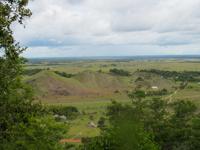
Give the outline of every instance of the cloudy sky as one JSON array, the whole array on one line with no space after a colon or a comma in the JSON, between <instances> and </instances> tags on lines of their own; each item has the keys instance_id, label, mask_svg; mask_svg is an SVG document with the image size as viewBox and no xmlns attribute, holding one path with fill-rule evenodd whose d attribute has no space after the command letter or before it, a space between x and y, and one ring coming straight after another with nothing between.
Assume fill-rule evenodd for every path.
<instances>
[{"instance_id":1,"label":"cloudy sky","mask_svg":"<svg viewBox=\"0 0 200 150\"><path fill-rule=\"evenodd\" d=\"M29 7L33 13L32 17L25 22L26 28L17 25L13 26L16 39L21 42L22 45L29 47L27 51L23 54L27 57L60 57L103 56L123 56L146 55L169 55L200 54L200 0L32 0L29 5Z\"/></svg>"}]
</instances>

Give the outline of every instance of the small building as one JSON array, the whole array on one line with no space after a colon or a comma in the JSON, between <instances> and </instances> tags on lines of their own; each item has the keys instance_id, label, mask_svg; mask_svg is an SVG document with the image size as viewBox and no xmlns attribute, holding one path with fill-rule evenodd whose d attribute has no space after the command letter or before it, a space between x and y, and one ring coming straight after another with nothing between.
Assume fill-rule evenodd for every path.
<instances>
[{"instance_id":1,"label":"small building","mask_svg":"<svg viewBox=\"0 0 200 150\"><path fill-rule=\"evenodd\" d=\"M88 127L91 128L97 128L97 125L93 122L92 121L88 123Z\"/></svg>"},{"instance_id":2,"label":"small building","mask_svg":"<svg viewBox=\"0 0 200 150\"><path fill-rule=\"evenodd\" d=\"M151 88L155 90L159 89L158 88L157 86L152 86Z\"/></svg>"},{"instance_id":3,"label":"small building","mask_svg":"<svg viewBox=\"0 0 200 150\"><path fill-rule=\"evenodd\" d=\"M57 121L63 121L63 122L67 120L67 117L63 115L59 116L61 115L55 114L54 117Z\"/></svg>"}]
</instances>

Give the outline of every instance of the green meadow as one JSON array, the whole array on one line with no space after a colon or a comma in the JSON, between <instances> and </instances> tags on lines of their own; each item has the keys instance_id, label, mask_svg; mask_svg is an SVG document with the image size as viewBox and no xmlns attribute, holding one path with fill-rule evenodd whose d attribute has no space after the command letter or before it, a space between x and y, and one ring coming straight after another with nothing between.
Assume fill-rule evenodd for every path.
<instances>
[{"instance_id":1,"label":"green meadow","mask_svg":"<svg viewBox=\"0 0 200 150\"><path fill-rule=\"evenodd\" d=\"M96 127L90 127L90 123L97 125L100 117L105 116L106 112L106 108L113 100L122 102L123 103L129 103L131 102L127 96L128 92L133 91L138 88L148 92L150 91L166 89L169 93L161 97L167 101L174 100L189 100L193 101L200 106L200 82L187 82L187 86L182 89L177 89L183 81L175 81L170 78L166 78L160 75L146 72L141 72L138 70L148 70L155 69L165 71L174 71L178 72L189 71L200 71L200 62L193 60L144 60L140 61L122 60L89 60L87 61L72 61L58 62L54 63L52 62L28 63L25 67L28 72L24 74L24 81L31 85L36 95L34 100L41 101L44 105L74 106L80 111L80 115L75 119L67 123L70 127L67 136L70 138L93 137L99 135L100 130ZM114 68L119 69L129 72L131 74L127 76L114 74L109 70ZM146 98L152 99L154 97L150 96ZM141 79L143 81L137 81L137 79ZM152 87L156 87L156 89L152 89Z\"/></svg>"}]
</instances>

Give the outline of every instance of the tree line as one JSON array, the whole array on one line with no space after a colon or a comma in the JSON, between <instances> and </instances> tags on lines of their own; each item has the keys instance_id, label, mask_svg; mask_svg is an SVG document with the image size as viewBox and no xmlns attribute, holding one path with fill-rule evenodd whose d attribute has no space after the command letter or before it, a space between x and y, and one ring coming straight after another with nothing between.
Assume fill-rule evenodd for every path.
<instances>
[{"instance_id":1,"label":"tree line","mask_svg":"<svg viewBox=\"0 0 200 150\"><path fill-rule=\"evenodd\" d=\"M111 71L109 72L115 75L126 76L130 76L131 75L130 72L122 69L113 68L113 69L108 70Z\"/></svg>"},{"instance_id":2,"label":"tree line","mask_svg":"<svg viewBox=\"0 0 200 150\"><path fill-rule=\"evenodd\" d=\"M94 150L92 149L101 150L164 150L195 150L200 149L200 145L199 141L200 135L200 114L195 104L189 101L177 101L169 103L159 98L145 100L145 91L136 91L129 94L129 96L132 101L132 105L127 105L123 104L113 101L111 105L107 109L107 116L109 121L109 125L101 129L101 135L94 138L87 139L84 141L84 145L81 149Z\"/></svg>"},{"instance_id":3,"label":"tree line","mask_svg":"<svg viewBox=\"0 0 200 150\"><path fill-rule=\"evenodd\" d=\"M175 80L176 81L180 81L184 82L185 81L196 82L200 82L200 71L185 71L181 72L173 71L168 71L153 69L149 69L151 70L139 70L140 72L144 72L156 74L161 76L165 78L171 78Z\"/></svg>"}]
</instances>

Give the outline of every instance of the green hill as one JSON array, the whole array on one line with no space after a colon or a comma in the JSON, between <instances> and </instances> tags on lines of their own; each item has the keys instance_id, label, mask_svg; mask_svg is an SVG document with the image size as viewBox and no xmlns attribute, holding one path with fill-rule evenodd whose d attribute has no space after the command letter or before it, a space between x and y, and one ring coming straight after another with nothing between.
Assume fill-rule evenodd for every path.
<instances>
[{"instance_id":1,"label":"green hill","mask_svg":"<svg viewBox=\"0 0 200 150\"><path fill-rule=\"evenodd\" d=\"M59 99L66 99L66 102L68 99L72 99L76 98L80 100L80 98L99 97L108 97L117 91L122 91L122 92L128 88L127 79L110 75L110 74L96 72L86 71L79 73L74 76L70 78L63 77L57 74L52 71L45 70L31 76L25 78L25 81L31 85L35 91L37 96L40 100L50 100L54 99L55 101Z\"/></svg>"},{"instance_id":2,"label":"green hill","mask_svg":"<svg viewBox=\"0 0 200 150\"><path fill-rule=\"evenodd\" d=\"M135 89L139 87L140 88L146 90L152 90L153 85L154 86L158 87L158 90L165 89L172 91L175 84L171 81L163 78L163 77L149 73L136 72L129 76L114 75L108 72L89 71L85 71L69 76L62 76L68 73L64 72L59 73L51 70L43 70L39 72L29 76L25 76L25 81L30 84L33 88L36 94L36 99L42 100L44 102L50 102L54 103L63 102L86 101L91 100L103 100L118 99L122 99L126 98L127 92Z\"/></svg>"}]
</instances>

